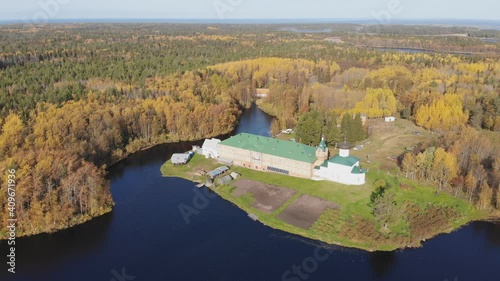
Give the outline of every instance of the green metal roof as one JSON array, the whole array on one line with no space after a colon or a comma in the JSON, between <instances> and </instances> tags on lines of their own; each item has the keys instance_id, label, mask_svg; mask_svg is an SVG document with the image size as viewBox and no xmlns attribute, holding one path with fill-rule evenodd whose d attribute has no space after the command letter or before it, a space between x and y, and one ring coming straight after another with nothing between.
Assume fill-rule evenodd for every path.
<instances>
[{"instance_id":1,"label":"green metal roof","mask_svg":"<svg viewBox=\"0 0 500 281\"><path fill-rule=\"evenodd\" d=\"M358 166L354 166L351 172L351 173L356 174L363 174L367 172L367 170L366 169L362 169Z\"/></svg>"},{"instance_id":2,"label":"green metal roof","mask_svg":"<svg viewBox=\"0 0 500 281\"><path fill-rule=\"evenodd\" d=\"M328 160L329 162L346 166L352 166L357 163L360 159L356 157L352 156L344 157L339 156L341 155L337 155L332 158Z\"/></svg>"},{"instance_id":3,"label":"green metal roof","mask_svg":"<svg viewBox=\"0 0 500 281\"><path fill-rule=\"evenodd\" d=\"M327 147L325 141L323 137L319 145L318 144L318 148L322 149L323 152L325 152Z\"/></svg>"},{"instance_id":4,"label":"green metal roof","mask_svg":"<svg viewBox=\"0 0 500 281\"><path fill-rule=\"evenodd\" d=\"M231 137L221 142L220 145L224 145L239 148L271 155L303 162L312 163L316 161L315 148L310 146L290 141L281 140L262 136L245 133L242 133Z\"/></svg>"}]
</instances>

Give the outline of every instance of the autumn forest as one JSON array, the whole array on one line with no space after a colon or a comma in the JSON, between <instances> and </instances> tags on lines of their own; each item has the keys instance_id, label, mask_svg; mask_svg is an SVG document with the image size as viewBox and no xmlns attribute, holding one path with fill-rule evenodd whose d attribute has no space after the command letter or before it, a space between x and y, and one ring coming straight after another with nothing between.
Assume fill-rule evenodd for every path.
<instances>
[{"instance_id":1,"label":"autumn forest","mask_svg":"<svg viewBox=\"0 0 500 281\"><path fill-rule=\"evenodd\" d=\"M57 24L35 29L20 25L0 25L0 169L5 176L9 168L17 171L17 206L20 236L54 231L78 224L110 211L114 205L106 176L108 167L135 152L159 144L198 140L227 134L233 131L243 110L256 102L261 109L276 118L271 129L274 135L284 128L296 128L301 142L317 146L320 134L325 134L330 147L345 139L355 143L369 137L369 129L361 124L361 116L372 119L394 116L409 120L436 136L432 143L425 143L399 156L398 163L401 174L410 179L428 182L440 192L447 192L470 202L478 208L494 214L500 209L500 43L485 43L481 38L500 38L500 32L463 28L427 28L423 37L420 29L387 27L376 31L351 25L333 26L331 32L310 34L290 31L277 26L150 24ZM382 51L375 48L396 46L431 50L421 53ZM1 192L0 205L5 210L8 194ZM468 36L436 36L443 33L463 33ZM337 44L325 39L331 37L341 38ZM0 212L0 220L7 221L7 213ZM0 178L1 189L5 187L6 176ZM264 93L264 98L256 99L256 93ZM0 238L5 235L0 229Z\"/></svg>"}]
</instances>

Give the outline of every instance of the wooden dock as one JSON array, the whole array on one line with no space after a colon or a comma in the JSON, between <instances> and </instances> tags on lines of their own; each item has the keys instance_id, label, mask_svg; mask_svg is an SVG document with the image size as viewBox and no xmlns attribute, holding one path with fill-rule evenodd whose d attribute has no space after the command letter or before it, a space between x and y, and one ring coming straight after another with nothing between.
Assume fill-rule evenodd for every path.
<instances>
[{"instance_id":1,"label":"wooden dock","mask_svg":"<svg viewBox=\"0 0 500 281\"><path fill-rule=\"evenodd\" d=\"M250 218L254 221L258 221L258 217L254 214L253 213L249 213L248 216Z\"/></svg>"}]
</instances>

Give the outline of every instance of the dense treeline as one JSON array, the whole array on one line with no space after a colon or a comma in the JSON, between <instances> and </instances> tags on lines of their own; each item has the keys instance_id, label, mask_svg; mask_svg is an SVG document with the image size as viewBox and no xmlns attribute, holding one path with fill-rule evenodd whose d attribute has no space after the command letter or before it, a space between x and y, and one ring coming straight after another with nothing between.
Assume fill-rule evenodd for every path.
<instances>
[{"instance_id":1,"label":"dense treeline","mask_svg":"<svg viewBox=\"0 0 500 281\"><path fill-rule=\"evenodd\" d=\"M469 124L474 127L495 131L500 130L500 62L490 59L479 62L471 63L460 57L422 54L383 54L378 58L382 61L377 63L372 59L368 68L352 67L344 69L335 61L320 60L315 61L269 58L264 58L220 64L211 68L219 72L233 83L245 83L253 89L262 88L267 89L267 97L258 101L260 107L265 111L277 117L282 128L294 126L302 113L307 112L312 109L324 112L332 110L341 116L345 112L365 114L370 118L377 118L394 115L413 120L419 125L432 130L441 132ZM435 67L428 66L426 60L434 57Z\"/></svg>"},{"instance_id":2,"label":"dense treeline","mask_svg":"<svg viewBox=\"0 0 500 281\"><path fill-rule=\"evenodd\" d=\"M317 62L321 60L337 62L344 70L354 67L370 68L396 62L380 53L346 45L337 46L323 40L327 34L307 34L284 31L278 26L263 26L259 27L239 26L170 25L154 24L125 24L121 25L105 24L77 24L73 25L47 25L42 29L30 30L23 26L9 25L0 27L0 67L3 71L0 80L0 113L4 118L12 109L20 113L25 121L29 111L39 102L61 103L68 100L78 100L85 96L88 89L106 90L111 95L116 94L117 83L123 87L123 93L131 97L148 98L150 93L144 90L145 81L153 77L202 68L218 63L267 56L308 59ZM438 54L405 58L405 64L416 63L427 66L438 67L443 63ZM349 39L356 39L352 25L332 26L332 35L342 35ZM318 73L317 78L321 83L329 78L327 72ZM472 57L466 61L476 61L482 58ZM459 42L450 42L449 45L460 46ZM430 43L437 40L423 38ZM374 35L373 39L382 38Z\"/></svg>"},{"instance_id":3,"label":"dense treeline","mask_svg":"<svg viewBox=\"0 0 500 281\"><path fill-rule=\"evenodd\" d=\"M16 169L17 179L18 235L27 235L43 232L50 232L82 222L111 210L113 204L109 189L109 185L104 178L106 165L113 163L132 153L151 145L182 140L194 140L227 133L233 130L240 114L239 103L231 96L231 87L221 87L218 83L219 76L201 72L197 75L186 71L182 76L172 75L160 80L170 86L168 94L156 92L157 98L135 99L126 100L92 92L79 101L68 101L59 106L48 103L38 103L35 109L30 112L30 118L28 122L23 123L19 115L13 113L0 123L2 129L0 137L0 166L2 170ZM7 202L6 191L0 195L0 205L5 206ZM152 87L158 88L158 80L148 82ZM3 212L1 219L6 222L8 213ZM0 183L4 186L3 177Z\"/></svg>"},{"instance_id":4,"label":"dense treeline","mask_svg":"<svg viewBox=\"0 0 500 281\"><path fill-rule=\"evenodd\" d=\"M361 113L373 119L394 114L413 120L418 124L445 136L451 131L473 128L500 131L500 64L497 58L471 57L436 54L385 53L343 44L333 44L323 40L327 36L337 35L348 38L356 38L356 28L343 24L330 33L309 34L284 30L276 26L223 26L136 24L79 24L75 25L50 25L34 30L14 25L0 25L0 168L16 168L18 181L19 235L49 232L80 223L110 210L113 204L105 177L105 167L134 152L154 144L197 139L228 133L234 128L243 107L249 107L256 93L268 94L257 102L261 108L277 117L276 130L298 126L302 142L314 144L323 133L330 144L347 139L353 142L366 138L366 132L361 123ZM481 198L498 198L498 163L496 154L478 154L459 139L444 138L436 150L415 151L414 156L421 154L445 157L436 164L443 167L441 174L429 175L439 170L412 173L408 176L428 178L444 190L452 186L463 193L475 186L470 201L477 201ZM452 155L456 158L459 171L449 170ZM468 162L458 156L467 149L471 150ZM6 192L1 192L0 207L7 203ZM0 183L3 189L5 178L1 177ZM2 212L1 219L5 221L7 214ZM486 182L491 190L482 188ZM461 43L450 41L450 45Z\"/></svg>"},{"instance_id":5,"label":"dense treeline","mask_svg":"<svg viewBox=\"0 0 500 281\"><path fill-rule=\"evenodd\" d=\"M447 133L442 135L437 147L417 148L412 153L407 153L403 156L401 165L406 177L435 183L439 190L445 190L455 195L466 199L482 209L500 208L500 150L497 143L491 141L472 127L463 127L459 130ZM494 137L493 141L498 141L498 137Z\"/></svg>"},{"instance_id":6,"label":"dense treeline","mask_svg":"<svg viewBox=\"0 0 500 281\"><path fill-rule=\"evenodd\" d=\"M336 113L331 111L327 112L319 112L314 110L302 115L299 120L295 129L296 135L296 139L300 142L314 146L318 145L323 136L325 140L331 147L343 141L347 141L353 143L364 140L367 136L365 127L363 124L360 114L353 116L349 114L344 114L340 122L338 122Z\"/></svg>"}]
</instances>

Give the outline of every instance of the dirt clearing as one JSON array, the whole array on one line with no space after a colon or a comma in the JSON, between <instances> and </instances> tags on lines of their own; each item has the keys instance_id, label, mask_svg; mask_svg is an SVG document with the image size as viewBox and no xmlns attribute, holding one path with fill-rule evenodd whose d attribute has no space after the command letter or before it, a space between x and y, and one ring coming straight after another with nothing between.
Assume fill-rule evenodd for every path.
<instances>
[{"instance_id":1,"label":"dirt clearing","mask_svg":"<svg viewBox=\"0 0 500 281\"><path fill-rule=\"evenodd\" d=\"M250 205L254 208L265 213L270 214L276 210L290 199L296 192L296 191L286 188L271 185L259 182L246 179L240 179L232 184L237 188L232 193L233 196L237 198L243 196L244 194L251 193L256 200Z\"/></svg>"},{"instance_id":2,"label":"dirt clearing","mask_svg":"<svg viewBox=\"0 0 500 281\"><path fill-rule=\"evenodd\" d=\"M302 195L294 202L279 214L277 217L285 222L298 227L305 229L309 229L310 226L316 222L324 211L328 209L340 209L339 205L335 203L307 195Z\"/></svg>"}]
</instances>

